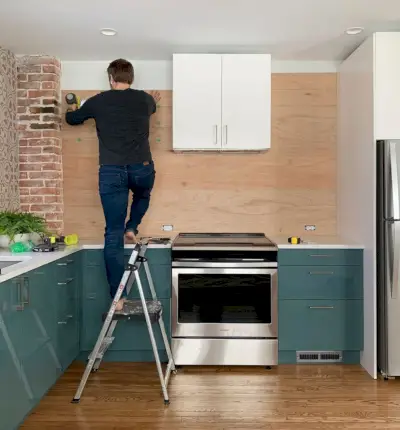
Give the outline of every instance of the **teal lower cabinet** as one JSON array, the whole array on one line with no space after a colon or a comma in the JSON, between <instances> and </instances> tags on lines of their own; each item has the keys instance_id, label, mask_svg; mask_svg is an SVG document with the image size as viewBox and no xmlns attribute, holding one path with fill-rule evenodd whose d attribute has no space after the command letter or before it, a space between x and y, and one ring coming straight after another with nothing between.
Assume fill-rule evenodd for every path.
<instances>
[{"instance_id":1,"label":"teal lower cabinet","mask_svg":"<svg viewBox=\"0 0 400 430\"><path fill-rule=\"evenodd\" d=\"M278 326L279 364L324 363L360 363L360 352L363 348L363 285L362 250L319 250L314 252L309 250L278 250Z\"/></svg>"},{"instance_id":2,"label":"teal lower cabinet","mask_svg":"<svg viewBox=\"0 0 400 430\"><path fill-rule=\"evenodd\" d=\"M111 298L107 281L102 250L86 250L83 252L82 277L83 283L82 288L81 311L82 318L80 334L80 359L86 360L94 346L102 326L102 315L107 312L111 303ZM104 357L104 361L132 361L136 362L155 361L146 325L144 320L133 320L131 321L119 321L114 332L115 340ZM157 295L163 306L163 316L168 337L170 338L171 274L171 264L170 249L165 248L149 249L146 254L149 261L149 267ZM167 361L167 357L158 325L153 325L160 355L163 361ZM151 295L143 265L139 271L146 298L151 299ZM138 289L134 283L129 295L130 299L139 299ZM127 249L125 259L127 264L131 252Z\"/></svg>"}]
</instances>

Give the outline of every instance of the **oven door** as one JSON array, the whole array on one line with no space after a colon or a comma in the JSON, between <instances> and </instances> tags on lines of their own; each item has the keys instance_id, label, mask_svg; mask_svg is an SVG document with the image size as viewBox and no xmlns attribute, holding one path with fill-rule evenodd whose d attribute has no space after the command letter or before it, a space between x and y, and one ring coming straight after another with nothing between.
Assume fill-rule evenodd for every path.
<instances>
[{"instance_id":1,"label":"oven door","mask_svg":"<svg viewBox=\"0 0 400 430\"><path fill-rule=\"evenodd\" d=\"M172 272L172 337L219 338L223 337L238 338L277 338L277 268L179 268L173 267Z\"/></svg>"}]
</instances>

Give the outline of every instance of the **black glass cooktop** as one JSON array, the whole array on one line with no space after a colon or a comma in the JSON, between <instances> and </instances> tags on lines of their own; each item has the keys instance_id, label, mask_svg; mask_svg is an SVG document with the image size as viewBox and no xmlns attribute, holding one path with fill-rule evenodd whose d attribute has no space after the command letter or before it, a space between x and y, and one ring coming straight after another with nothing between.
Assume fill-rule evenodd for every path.
<instances>
[{"instance_id":1,"label":"black glass cooktop","mask_svg":"<svg viewBox=\"0 0 400 430\"><path fill-rule=\"evenodd\" d=\"M245 246L258 247L275 246L275 244L262 233L180 233L174 241L173 246L200 246L230 246L228 247L237 246Z\"/></svg>"}]
</instances>

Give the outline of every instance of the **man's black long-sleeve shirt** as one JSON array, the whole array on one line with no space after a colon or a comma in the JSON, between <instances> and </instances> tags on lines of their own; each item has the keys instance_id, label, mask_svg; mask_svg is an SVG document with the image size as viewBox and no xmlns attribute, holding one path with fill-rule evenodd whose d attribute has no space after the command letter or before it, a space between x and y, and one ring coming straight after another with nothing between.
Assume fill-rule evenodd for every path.
<instances>
[{"instance_id":1,"label":"man's black long-sleeve shirt","mask_svg":"<svg viewBox=\"0 0 400 430\"><path fill-rule=\"evenodd\" d=\"M66 113L66 122L71 125L78 125L91 118L95 119L99 145L99 165L126 165L152 161L149 140L149 131L150 117L156 110L156 105L153 97L144 91L129 89L123 90L111 90L100 93L90 98L76 111Z\"/></svg>"}]
</instances>

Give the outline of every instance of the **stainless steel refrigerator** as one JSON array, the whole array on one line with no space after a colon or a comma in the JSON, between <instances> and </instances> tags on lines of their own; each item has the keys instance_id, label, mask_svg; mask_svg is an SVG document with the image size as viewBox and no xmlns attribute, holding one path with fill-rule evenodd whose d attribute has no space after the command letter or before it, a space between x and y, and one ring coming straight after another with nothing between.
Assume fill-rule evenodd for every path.
<instances>
[{"instance_id":1,"label":"stainless steel refrigerator","mask_svg":"<svg viewBox=\"0 0 400 430\"><path fill-rule=\"evenodd\" d=\"M400 376L400 197L399 193L400 183L400 140L377 141L377 276L378 350L378 370L386 377L393 377Z\"/></svg>"}]
</instances>

